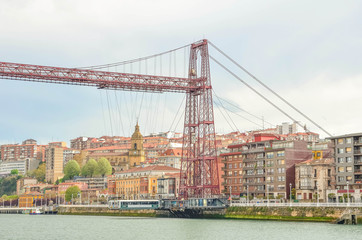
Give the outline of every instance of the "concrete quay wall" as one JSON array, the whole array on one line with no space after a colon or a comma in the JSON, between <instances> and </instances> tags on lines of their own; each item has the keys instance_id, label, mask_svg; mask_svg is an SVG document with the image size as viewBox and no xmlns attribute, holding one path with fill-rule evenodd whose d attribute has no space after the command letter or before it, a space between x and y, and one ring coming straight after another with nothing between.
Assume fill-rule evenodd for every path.
<instances>
[{"instance_id":1,"label":"concrete quay wall","mask_svg":"<svg viewBox=\"0 0 362 240\"><path fill-rule=\"evenodd\" d=\"M202 218L233 219L274 220L283 221L298 221L321 222L334 222L347 214L355 214L359 223L362 223L362 208L353 207L349 208L341 207L258 207L254 206L246 207L230 207L226 209L194 211L190 212L190 210L180 210L175 211L163 210L111 210L106 207L72 207L62 206L58 208L58 214L67 215L89 215L112 216L122 216L145 217L179 217Z\"/></svg>"},{"instance_id":2,"label":"concrete quay wall","mask_svg":"<svg viewBox=\"0 0 362 240\"><path fill-rule=\"evenodd\" d=\"M63 215L92 215L113 216L125 216L146 217L160 217L164 216L162 212L158 212L155 210L147 210L143 209L137 210L112 210L107 207L72 207L60 206L58 209L58 214Z\"/></svg>"},{"instance_id":3,"label":"concrete quay wall","mask_svg":"<svg viewBox=\"0 0 362 240\"><path fill-rule=\"evenodd\" d=\"M250 207L231 207L227 208L226 212L223 218L234 219L249 219L272 220L299 221L305 221L328 222L333 222L347 214L355 214L359 217L362 213L362 208L358 207L352 207L348 208L344 207L261 207L254 206ZM358 220L360 221L362 220L362 218Z\"/></svg>"}]
</instances>

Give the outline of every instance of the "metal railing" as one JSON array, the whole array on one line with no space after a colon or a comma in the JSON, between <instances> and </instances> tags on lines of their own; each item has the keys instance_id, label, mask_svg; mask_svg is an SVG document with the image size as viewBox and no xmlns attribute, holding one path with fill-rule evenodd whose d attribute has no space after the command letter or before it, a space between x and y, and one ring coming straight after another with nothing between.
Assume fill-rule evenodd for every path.
<instances>
[{"instance_id":1,"label":"metal railing","mask_svg":"<svg viewBox=\"0 0 362 240\"><path fill-rule=\"evenodd\" d=\"M232 204L233 207L239 207L237 206L243 207L247 206L266 207L362 207L362 202L344 203L316 203L317 202L309 203L302 203L292 202L278 203L266 202L267 200L262 201L264 202L251 202L247 203L245 202L233 201Z\"/></svg>"}]
</instances>

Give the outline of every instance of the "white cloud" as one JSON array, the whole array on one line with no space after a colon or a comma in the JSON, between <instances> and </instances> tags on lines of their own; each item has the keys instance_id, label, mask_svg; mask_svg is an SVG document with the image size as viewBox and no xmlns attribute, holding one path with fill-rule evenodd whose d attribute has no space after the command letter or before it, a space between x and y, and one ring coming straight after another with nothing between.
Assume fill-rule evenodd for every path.
<instances>
[{"instance_id":1,"label":"white cloud","mask_svg":"<svg viewBox=\"0 0 362 240\"><path fill-rule=\"evenodd\" d=\"M8 0L1 3L0 14L1 31L0 40L0 61L6 61L61 66L85 66L127 60L168 50L204 38L208 38L265 82L331 132L338 134L361 131L359 120L362 116L358 111L361 70L362 41L361 22L361 3L357 1L342 2L338 1L238 1L234 0L214 1L188 0L184 1L148 0L134 1L57 1L53 0L13 1ZM0 142L31 137L51 140L51 137L67 140L78 135L99 135L110 130L109 123L105 130L98 90L83 88L35 84L0 80L0 101L4 103L0 120ZM266 103L212 63L212 77L215 91L224 98L238 102L240 106L259 116L264 116L267 121L277 124L287 120ZM165 121L170 126L182 97L168 98ZM217 130L231 130L219 112L215 110ZM254 125L234 116L240 129L253 129ZM129 126L135 119L124 119ZM146 129L147 119L142 119ZM218 55L210 48L211 54ZM298 114L292 114L299 119Z\"/></svg>"}]
</instances>

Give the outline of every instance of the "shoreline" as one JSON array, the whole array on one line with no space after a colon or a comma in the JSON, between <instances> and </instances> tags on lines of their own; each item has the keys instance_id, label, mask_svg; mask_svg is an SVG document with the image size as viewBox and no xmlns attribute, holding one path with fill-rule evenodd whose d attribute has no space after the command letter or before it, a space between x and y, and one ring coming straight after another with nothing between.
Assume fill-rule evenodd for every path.
<instances>
[{"instance_id":1,"label":"shoreline","mask_svg":"<svg viewBox=\"0 0 362 240\"><path fill-rule=\"evenodd\" d=\"M334 209L329 209L312 214L308 211L315 211L315 209L307 208L300 209L284 208L272 209L256 207L235 207L233 208L228 208L221 212L214 212L208 211L203 213L198 216L192 217L195 219L214 219L237 220L255 220L278 221L303 222L319 222L334 223L339 217L339 212ZM80 208L65 209L65 208L58 211L58 215L73 215L96 216L142 217L163 218L178 218L173 216L166 210L119 210Z\"/></svg>"}]
</instances>

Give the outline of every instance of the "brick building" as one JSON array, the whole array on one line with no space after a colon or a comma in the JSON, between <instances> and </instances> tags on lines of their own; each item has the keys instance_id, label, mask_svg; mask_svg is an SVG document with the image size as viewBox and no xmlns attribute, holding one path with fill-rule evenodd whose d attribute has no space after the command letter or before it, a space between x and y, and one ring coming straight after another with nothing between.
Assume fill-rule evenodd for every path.
<instances>
[{"instance_id":1,"label":"brick building","mask_svg":"<svg viewBox=\"0 0 362 240\"><path fill-rule=\"evenodd\" d=\"M285 198L289 198L290 190L290 183L293 189L295 185L295 164L311 158L313 152L307 146L307 142L301 141L283 141L270 139L265 141L255 142L233 145L229 145L230 152L221 154L223 165L222 171L224 172L222 176L223 180L223 193L241 196L265 197L268 194L274 197Z\"/></svg>"}]
</instances>

